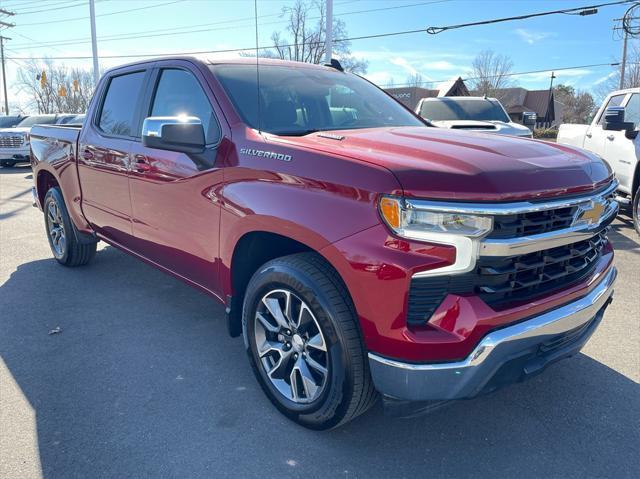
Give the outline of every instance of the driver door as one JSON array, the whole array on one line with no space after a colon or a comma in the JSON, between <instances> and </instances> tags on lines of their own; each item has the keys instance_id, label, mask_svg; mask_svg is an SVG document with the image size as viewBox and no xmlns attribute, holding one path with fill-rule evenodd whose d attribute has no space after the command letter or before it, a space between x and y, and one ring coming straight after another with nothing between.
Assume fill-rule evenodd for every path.
<instances>
[{"instance_id":1,"label":"driver door","mask_svg":"<svg viewBox=\"0 0 640 479\"><path fill-rule=\"evenodd\" d=\"M621 106L625 98L626 94L617 95L611 96L603 108L601 109L598 121L590 126L586 134L584 142L584 148L600 156L607 161L605 151L608 142L612 141L611 136L612 132L603 130L603 124L605 113L607 108L615 106ZM610 163L610 166L615 169L614 165Z\"/></svg>"},{"instance_id":2,"label":"driver door","mask_svg":"<svg viewBox=\"0 0 640 479\"><path fill-rule=\"evenodd\" d=\"M174 116L183 115L199 117L203 124L207 146L207 157L211 159L210 164L203 164L200 158L196 161L186 153L162 150L143 146L139 137L133 143L131 150L130 186L132 205L132 222L137 252L153 262L215 293L220 291L218 277L220 207L210 193L223 183L222 169L217 168L215 158L223 133L210 99L203 88L204 80L199 73L189 69L185 61L185 68L176 68L173 61L171 67L163 68L161 63L152 80L155 85L146 116Z\"/></svg>"},{"instance_id":3,"label":"driver door","mask_svg":"<svg viewBox=\"0 0 640 479\"><path fill-rule=\"evenodd\" d=\"M612 168L620 184L620 189L625 192L631 194L633 179L638 156L638 152L636 147L637 139L631 139L627 138L624 131L606 131L606 143L603 157ZM637 129L640 122L640 95L636 93L632 93L628 98L625 105L625 121L633 122Z\"/></svg>"}]
</instances>

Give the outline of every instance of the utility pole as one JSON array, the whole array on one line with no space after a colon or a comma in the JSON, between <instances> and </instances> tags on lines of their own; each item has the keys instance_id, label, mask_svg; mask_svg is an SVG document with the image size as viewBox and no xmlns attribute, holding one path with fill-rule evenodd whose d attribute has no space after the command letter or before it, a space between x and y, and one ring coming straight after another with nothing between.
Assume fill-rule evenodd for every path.
<instances>
[{"instance_id":1,"label":"utility pole","mask_svg":"<svg viewBox=\"0 0 640 479\"><path fill-rule=\"evenodd\" d=\"M325 63L330 65L332 57L332 38L333 34L332 30L333 14L333 0L326 0L326 17L325 40Z\"/></svg>"},{"instance_id":2,"label":"utility pole","mask_svg":"<svg viewBox=\"0 0 640 479\"><path fill-rule=\"evenodd\" d=\"M549 124L547 128L551 126L551 122L555 120L555 118L552 119L550 114L551 110L554 106L553 89L553 81L556 77L553 71L551 74L549 93L549 100L544 120L545 124ZM555 110L554 115L555 117Z\"/></svg>"},{"instance_id":3,"label":"utility pole","mask_svg":"<svg viewBox=\"0 0 640 479\"><path fill-rule=\"evenodd\" d=\"M637 21L639 17L634 15L640 5L639 3L635 3L628 8L623 17L614 19L615 24L613 28L614 32L622 30L623 32L623 42L622 55L620 63L620 76L619 89L625 89L625 81L627 62L628 39L638 38L640 31Z\"/></svg>"},{"instance_id":4,"label":"utility pole","mask_svg":"<svg viewBox=\"0 0 640 479\"><path fill-rule=\"evenodd\" d=\"M626 30L624 32L623 47L621 63L620 77L620 81L619 88L620 90L624 89L625 73L626 68L627 50L628 34Z\"/></svg>"},{"instance_id":5,"label":"utility pole","mask_svg":"<svg viewBox=\"0 0 640 479\"><path fill-rule=\"evenodd\" d=\"M95 0L90 0L90 16L91 30L92 46L93 66L94 88L97 86L100 77L99 70L98 58L97 43L96 33L95 10Z\"/></svg>"},{"instance_id":6,"label":"utility pole","mask_svg":"<svg viewBox=\"0 0 640 479\"><path fill-rule=\"evenodd\" d=\"M5 115L9 114L7 86L5 66L4 47L4 41L11 39L0 34L0 55L2 74L2 78L4 97L4 109ZM2 21L0 21L0 28L10 28L15 26L15 24ZM15 13L4 9L0 9L0 14L6 16L14 16Z\"/></svg>"}]
</instances>

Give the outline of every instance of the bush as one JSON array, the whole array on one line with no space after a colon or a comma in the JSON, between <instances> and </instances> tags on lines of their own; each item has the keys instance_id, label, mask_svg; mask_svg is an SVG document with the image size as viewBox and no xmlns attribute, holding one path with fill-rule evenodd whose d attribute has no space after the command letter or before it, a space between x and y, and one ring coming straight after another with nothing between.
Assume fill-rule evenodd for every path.
<instances>
[{"instance_id":1,"label":"bush","mask_svg":"<svg viewBox=\"0 0 640 479\"><path fill-rule=\"evenodd\" d=\"M533 137L537 139L551 139L555 140L557 138L558 130L557 128L538 128L533 130Z\"/></svg>"}]
</instances>

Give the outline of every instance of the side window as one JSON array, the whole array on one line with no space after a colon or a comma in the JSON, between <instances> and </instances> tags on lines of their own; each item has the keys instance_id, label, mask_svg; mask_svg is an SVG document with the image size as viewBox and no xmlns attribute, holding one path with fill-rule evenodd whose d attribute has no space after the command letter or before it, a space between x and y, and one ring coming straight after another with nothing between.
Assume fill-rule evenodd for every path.
<instances>
[{"instance_id":1,"label":"side window","mask_svg":"<svg viewBox=\"0 0 640 479\"><path fill-rule=\"evenodd\" d=\"M615 106L620 106L625 97L625 93L620 95L612 96L607 103L598 121L598 125L602 125L604 120L604 114L607 108Z\"/></svg>"},{"instance_id":2,"label":"side window","mask_svg":"<svg viewBox=\"0 0 640 479\"><path fill-rule=\"evenodd\" d=\"M194 75L188 71L175 69L165 69L161 73L153 102L151 116L178 116L182 115L198 117L201 121L205 132L205 139L207 144L214 143L219 140L221 132L209 100Z\"/></svg>"},{"instance_id":3,"label":"side window","mask_svg":"<svg viewBox=\"0 0 640 479\"><path fill-rule=\"evenodd\" d=\"M125 136L135 136L134 125L135 106L141 93L145 72L143 71L114 77L110 80L101 111L98 126L103 132L110 135Z\"/></svg>"},{"instance_id":4,"label":"side window","mask_svg":"<svg viewBox=\"0 0 640 479\"><path fill-rule=\"evenodd\" d=\"M633 122L636 128L640 125L640 94L633 93L626 106L625 111L625 122Z\"/></svg>"}]
</instances>

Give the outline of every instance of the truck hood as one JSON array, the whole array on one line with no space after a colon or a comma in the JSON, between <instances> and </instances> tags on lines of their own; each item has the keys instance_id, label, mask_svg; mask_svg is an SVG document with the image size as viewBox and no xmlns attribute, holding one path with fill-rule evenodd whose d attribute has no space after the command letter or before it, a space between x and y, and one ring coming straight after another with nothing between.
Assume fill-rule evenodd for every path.
<instances>
[{"instance_id":1,"label":"truck hood","mask_svg":"<svg viewBox=\"0 0 640 479\"><path fill-rule=\"evenodd\" d=\"M525 126L513 122L491 121L463 120L447 120L445 121L431 121L435 126L443 128L477 131L480 131L490 133L496 133L515 136L531 137L531 130Z\"/></svg>"},{"instance_id":2,"label":"truck hood","mask_svg":"<svg viewBox=\"0 0 640 479\"><path fill-rule=\"evenodd\" d=\"M602 160L586 151L546 142L499 135L425 127L398 127L335 131L313 134L301 137L275 137L279 141L340 155L386 167L397 177L405 195L424 198L464 200L497 201L551 197L594 190L612 179L612 172Z\"/></svg>"}]
</instances>

